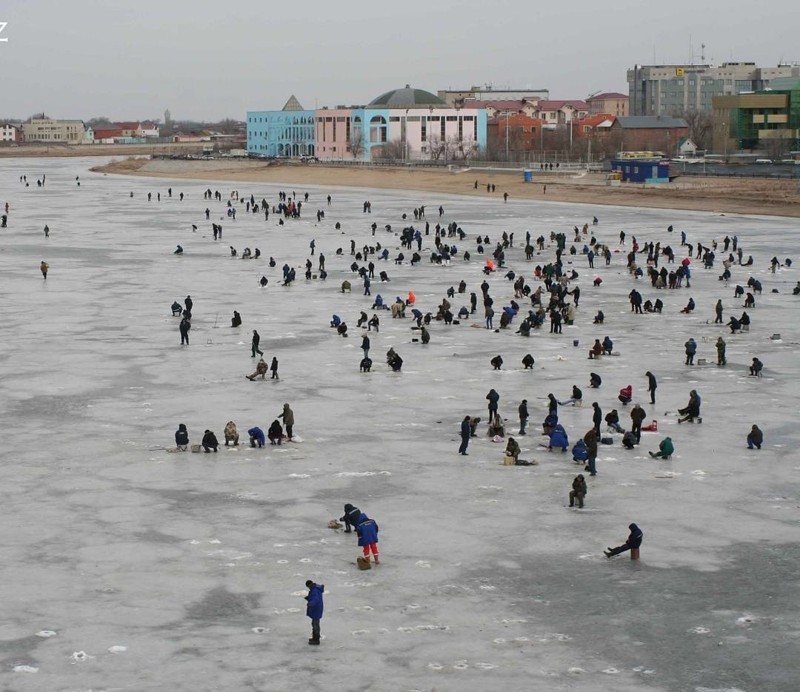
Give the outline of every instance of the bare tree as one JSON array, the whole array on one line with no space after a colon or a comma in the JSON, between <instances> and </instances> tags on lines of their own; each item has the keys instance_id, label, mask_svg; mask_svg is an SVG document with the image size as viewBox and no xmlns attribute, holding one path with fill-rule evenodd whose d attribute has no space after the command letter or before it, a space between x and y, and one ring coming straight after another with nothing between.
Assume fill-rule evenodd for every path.
<instances>
[{"instance_id":1,"label":"bare tree","mask_svg":"<svg viewBox=\"0 0 800 692\"><path fill-rule=\"evenodd\" d=\"M708 150L712 147L712 138L714 127L714 123L713 114L709 112L703 112L695 110L690 110L679 115L687 122L688 128L688 136L695 144L699 149Z\"/></svg>"},{"instance_id":2,"label":"bare tree","mask_svg":"<svg viewBox=\"0 0 800 692\"><path fill-rule=\"evenodd\" d=\"M404 159L404 143L399 139L394 139L382 145L377 155L377 158L389 160L400 160Z\"/></svg>"},{"instance_id":3,"label":"bare tree","mask_svg":"<svg viewBox=\"0 0 800 692\"><path fill-rule=\"evenodd\" d=\"M453 150L454 158L467 161L474 156L478 148L477 144L472 137L457 139L453 144Z\"/></svg>"},{"instance_id":4,"label":"bare tree","mask_svg":"<svg viewBox=\"0 0 800 692\"><path fill-rule=\"evenodd\" d=\"M428 136L427 141L429 153L431 160L437 161L441 158L445 151L445 148L441 138L438 134L432 134Z\"/></svg>"},{"instance_id":5,"label":"bare tree","mask_svg":"<svg viewBox=\"0 0 800 692\"><path fill-rule=\"evenodd\" d=\"M349 144L350 150L354 160L360 159L364 150L364 142L363 131L359 128L358 128L351 131L351 135Z\"/></svg>"},{"instance_id":6,"label":"bare tree","mask_svg":"<svg viewBox=\"0 0 800 692\"><path fill-rule=\"evenodd\" d=\"M769 158L776 162L781 160L786 157L791 150L794 140L786 135L786 131L778 131L777 136L766 139L761 139L759 143L762 147Z\"/></svg>"}]
</instances>

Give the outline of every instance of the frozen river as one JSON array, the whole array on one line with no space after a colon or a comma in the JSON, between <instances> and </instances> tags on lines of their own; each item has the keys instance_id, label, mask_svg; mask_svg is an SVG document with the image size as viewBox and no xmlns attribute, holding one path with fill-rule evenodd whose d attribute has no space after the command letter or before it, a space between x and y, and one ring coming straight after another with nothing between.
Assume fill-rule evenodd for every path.
<instances>
[{"instance_id":1,"label":"frozen river","mask_svg":"<svg viewBox=\"0 0 800 692\"><path fill-rule=\"evenodd\" d=\"M90 173L94 159L3 159L0 163L0 203L10 203L9 228L0 230L2 473L3 617L0 626L0 679L8 690L607 690L788 692L800 688L798 459L799 298L790 293L800 274L794 267L769 273L770 257L797 259L797 220L535 202L468 198L356 189L293 188L310 196L300 221L245 213L244 198L276 200L280 186L128 178ZM657 291L624 269L629 244L590 271L584 256L571 257L582 293L576 323L553 336L544 328L526 339L509 329L498 332L433 322L429 346L412 343L412 322L382 313L380 334L371 333L374 370L362 375L358 314L372 305L350 267L349 242L382 244L396 257L403 215L424 203L430 224L458 222L473 260L442 267L427 262L434 235L425 237L420 265L375 262L392 280L371 286L389 302L413 289L420 310L435 312L448 287L467 281L467 293L452 300L455 312L484 279L474 235L516 234L506 264L536 288L533 267L554 259L554 244L526 263L523 251L525 231L546 236L588 223L600 242L619 250L619 233L672 245L681 260L679 231L706 245L736 233L752 268L734 266L731 284L720 282L721 245L713 270L693 261L692 289ZM602 445L583 511L567 509L570 484L582 466L538 446L549 391L566 400L574 383L584 390L585 407L559 409L572 444L591 427L591 402L620 410L623 428L631 422L615 396L627 383L659 428L632 451ZM499 391L501 413L515 430L519 401L528 398L531 420L521 455L539 466L504 467L502 446L488 441L483 423L465 458L457 455L459 422L468 414L486 418L486 392ZM356 538L326 528L352 501L380 523L381 566L358 572ZM221 438L226 421L236 421L246 445L212 454L168 454L178 423L185 423L195 444L209 427ZM734 335L714 321L714 303L722 297L726 318L743 310L732 289L752 276L762 281L749 333ZM246 429L267 426L291 402L301 443L252 450L246 444ZM326 584L322 646L308 647L304 580ZM260 331L265 358L280 360L280 381L249 382L251 329ZM602 550L623 540L632 521L645 531L640 561L604 558ZM194 304L190 347L183 347L169 304L191 294ZM703 395L703 425L677 425L675 414L695 388ZM665 304L663 315L632 315L627 297L633 287ZM311 239L326 257L327 281L303 279ZM488 278L497 316L514 294L501 270ZM585 350L608 334L620 355L590 362ZM683 343L692 335L708 365L684 366ZM754 422L765 432L764 449L749 452L744 438ZM648 457L667 434L677 450L669 462ZM383 355L391 345L405 359L402 374L389 371ZM228 246L261 248L261 260L231 259ZM344 340L327 326L333 312L346 319L352 336ZM234 188L242 193L235 222L225 217L225 203ZM728 367L715 367L714 341L726 338ZM658 405L650 406L645 371L659 377ZM284 262L298 269L294 285L279 285ZM223 240L214 242L205 207L223 227ZM763 378L747 377L754 356L766 363ZM587 387L592 369L604 378L599 391ZM203 200L208 187L223 193L223 203ZM519 363L526 352L537 360L532 372ZM591 324L598 308L607 316L602 329ZM498 373L488 363L499 353L506 363ZM234 309L242 314L242 327L229 327ZM352 294L338 291L344 278L353 281ZM678 313L692 295L695 314ZM42 259L51 265L46 282L38 270Z\"/></svg>"}]
</instances>

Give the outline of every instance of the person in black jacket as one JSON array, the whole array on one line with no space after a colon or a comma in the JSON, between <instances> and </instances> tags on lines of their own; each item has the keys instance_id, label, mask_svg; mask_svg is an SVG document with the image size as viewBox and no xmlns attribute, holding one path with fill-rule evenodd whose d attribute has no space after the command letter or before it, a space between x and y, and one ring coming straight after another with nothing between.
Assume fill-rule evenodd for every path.
<instances>
[{"instance_id":1,"label":"person in black jacket","mask_svg":"<svg viewBox=\"0 0 800 692\"><path fill-rule=\"evenodd\" d=\"M189 345L189 332L191 328L191 322L187 317L183 317L181 321L179 326L179 330L181 337L181 345Z\"/></svg>"},{"instance_id":2,"label":"person in black jacket","mask_svg":"<svg viewBox=\"0 0 800 692\"><path fill-rule=\"evenodd\" d=\"M518 408L518 411L520 423L519 435L526 435L526 429L529 417L529 414L527 404L527 399L523 399L521 403Z\"/></svg>"},{"instance_id":3,"label":"person in black jacket","mask_svg":"<svg viewBox=\"0 0 800 692\"><path fill-rule=\"evenodd\" d=\"M493 389L491 389L485 398L489 401L488 406L489 420L491 423L492 417L498 413L498 407L500 395Z\"/></svg>"},{"instance_id":4,"label":"person in black jacket","mask_svg":"<svg viewBox=\"0 0 800 692\"><path fill-rule=\"evenodd\" d=\"M181 451L187 451L189 443L189 438L187 429L185 424L181 423L178 427L178 429L175 433L175 441L177 448Z\"/></svg>"},{"instance_id":5,"label":"person in black jacket","mask_svg":"<svg viewBox=\"0 0 800 692\"><path fill-rule=\"evenodd\" d=\"M472 432L471 420L470 416L466 416L461 422L460 431L461 443L459 449L459 453L462 455L467 455L467 451L468 445Z\"/></svg>"},{"instance_id":6,"label":"person in black jacket","mask_svg":"<svg viewBox=\"0 0 800 692\"><path fill-rule=\"evenodd\" d=\"M599 438L600 432L600 426L602 422L603 418L602 410L597 402L592 402L593 414L593 419L594 427Z\"/></svg>"},{"instance_id":7,"label":"person in black jacket","mask_svg":"<svg viewBox=\"0 0 800 692\"><path fill-rule=\"evenodd\" d=\"M747 439L748 449L753 449L754 447L760 450L763 443L763 433L758 426L754 424L751 429L750 433L748 434Z\"/></svg>"},{"instance_id":8,"label":"person in black jacket","mask_svg":"<svg viewBox=\"0 0 800 692\"><path fill-rule=\"evenodd\" d=\"M647 390L650 394L651 400L651 404L656 404L655 394L657 387L657 382L655 377L650 371L646 371L646 376L648 379L648 390Z\"/></svg>"},{"instance_id":9,"label":"person in black jacket","mask_svg":"<svg viewBox=\"0 0 800 692\"><path fill-rule=\"evenodd\" d=\"M357 520L361 513L361 510L350 503L344 505L344 515L339 519L345 523L345 533L351 533L353 528L357 526Z\"/></svg>"},{"instance_id":10,"label":"person in black jacket","mask_svg":"<svg viewBox=\"0 0 800 692\"><path fill-rule=\"evenodd\" d=\"M613 548L609 548L603 553L609 558L629 550L639 548L643 539L643 533L639 527L635 523L631 523L629 526L630 533L625 543L620 546Z\"/></svg>"},{"instance_id":11,"label":"person in black jacket","mask_svg":"<svg viewBox=\"0 0 800 692\"><path fill-rule=\"evenodd\" d=\"M219 443L214 433L207 429L204 431L204 435L202 439L202 445L205 452L209 453L212 448L215 453L218 452Z\"/></svg>"}]
</instances>

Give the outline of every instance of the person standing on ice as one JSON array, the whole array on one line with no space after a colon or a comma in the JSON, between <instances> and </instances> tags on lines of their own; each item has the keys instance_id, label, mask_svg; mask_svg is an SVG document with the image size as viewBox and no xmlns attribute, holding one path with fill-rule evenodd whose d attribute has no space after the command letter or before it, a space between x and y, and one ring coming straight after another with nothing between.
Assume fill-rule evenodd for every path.
<instances>
[{"instance_id":1,"label":"person standing on ice","mask_svg":"<svg viewBox=\"0 0 800 692\"><path fill-rule=\"evenodd\" d=\"M46 281L49 268L49 264L47 262L43 261L40 264L40 270L43 276L43 279Z\"/></svg>"},{"instance_id":2,"label":"person standing on ice","mask_svg":"<svg viewBox=\"0 0 800 692\"><path fill-rule=\"evenodd\" d=\"M467 454L467 450L470 438L472 434L471 420L470 416L466 416L461 422L460 431L461 443L459 449L459 454L466 456Z\"/></svg>"},{"instance_id":3,"label":"person standing on ice","mask_svg":"<svg viewBox=\"0 0 800 692\"><path fill-rule=\"evenodd\" d=\"M257 353L263 357L263 351L261 351L259 347L260 343L260 336L257 331L258 330L253 330L253 333L251 343L251 357L255 358Z\"/></svg>"},{"instance_id":4,"label":"person standing on ice","mask_svg":"<svg viewBox=\"0 0 800 692\"><path fill-rule=\"evenodd\" d=\"M656 403L655 394L656 396L657 383L656 378L651 371L647 371L645 374L648 379L648 388L647 390L650 394L651 402L650 400L651 405Z\"/></svg>"},{"instance_id":5,"label":"person standing on ice","mask_svg":"<svg viewBox=\"0 0 800 692\"><path fill-rule=\"evenodd\" d=\"M292 441L293 436L294 414L288 403L284 403L282 413L278 417L283 419L283 422L286 430L286 434L288 441Z\"/></svg>"},{"instance_id":6,"label":"person standing on ice","mask_svg":"<svg viewBox=\"0 0 800 692\"><path fill-rule=\"evenodd\" d=\"M320 620L322 619L324 610L324 603L323 599L324 585L317 584L310 580L308 580L304 583L309 590L308 595L304 597L307 602L307 608L306 615L311 619L312 625L312 635L308 642L309 645L320 645Z\"/></svg>"},{"instance_id":7,"label":"person standing on ice","mask_svg":"<svg viewBox=\"0 0 800 692\"><path fill-rule=\"evenodd\" d=\"M189 332L191 328L191 322L187 317L183 317L180 323L179 327L179 331L181 335L181 345L189 345Z\"/></svg>"},{"instance_id":8,"label":"person standing on ice","mask_svg":"<svg viewBox=\"0 0 800 692\"><path fill-rule=\"evenodd\" d=\"M488 411L490 424L493 418L493 417L497 415L498 411L499 400L500 396L495 389L491 389L485 398L488 400Z\"/></svg>"},{"instance_id":9,"label":"person standing on ice","mask_svg":"<svg viewBox=\"0 0 800 692\"><path fill-rule=\"evenodd\" d=\"M721 336L716 340L717 360L717 366L724 366L727 364L726 353L726 343Z\"/></svg>"},{"instance_id":10,"label":"person standing on ice","mask_svg":"<svg viewBox=\"0 0 800 692\"><path fill-rule=\"evenodd\" d=\"M686 356L685 365L694 365L694 358L697 349L697 345L694 339L690 337L686 343L685 341L685 352Z\"/></svg>"},{"instance_id":11,"label":"person standing on ice","mask_svg":"<svg viewBox=\"0 0 800 692\"><path fill-rule=\"evenodd\" d=\"M378 546L378 535L379 529L378 524L363 512L359 517L356 529L358 536L358 545L363 548L363 555L365 560L369 561L371 551L375 564L380 564Z\"/></svg>"}]
</instances>

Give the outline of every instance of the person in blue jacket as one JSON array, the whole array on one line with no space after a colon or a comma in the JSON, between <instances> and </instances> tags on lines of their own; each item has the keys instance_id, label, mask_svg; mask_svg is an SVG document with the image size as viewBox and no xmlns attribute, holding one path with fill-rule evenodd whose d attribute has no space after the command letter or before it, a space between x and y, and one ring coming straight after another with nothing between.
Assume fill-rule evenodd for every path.
<instances>
[{"instance_id":1,"label":"person in blue jacket","mask_svg":"<svg viewBox=\"0 0 800 692\"><path fill-rule=\"evenodd\" d=\"M306 580L305 584L309 591L308 595L305 598L307 602L307 609L306 613L312 622L312 636L308 641L309 645L320 645L320 621L323 617L324 607L323 595L324 591L324 585L317 584L310 580Z\"/></svg>"},{"instance_id":2,"label":"person in blue jacket","mask_svg":"<svg viewBox=\"0 0 800 692\"><path fill-rule=\"evenodd\" d=\"M558 417L556 412L550 411L546 417L543 423L543 434L549 436L550 434L558 423Z\"/></svg>"},{"instance_id":3,"label":"person in blue jacket","mask_svg":"<svg viewBox=\"0 0 800 692\"><path fill-rule=\"evenodd\" d=\"M588 459L588 452L587 447L585 442L581 437L572 448L573 461L580 463L585 463Z\"/></svg>"},{"instance_id":4,"label":"person in blue jacket","mask_svg":"<svg viewBox=\"0 0 800 692\"><path fill-rule=\"evenodd\" d=\"M548 448L551 452L553 448L561 448L562 452L566 452L569 443L567 434L563 426L559 423L557 423L550 434L550 439Z\"/></svg>"},{"instance_id":5,"label":"person in blue jacket","mask_svg":"<svg viewBox=\"0 0 800 692\"><path fill-rule=\"evenodd\" d=\"M330 323L330 327L332 328L336 328L340 325L342 321L340 317L336 314L333 314Z\"/></svg>"},{"instance_id":6,"label":"person in blue jacket","mask_svg":"<svg viewBox=\"0 0 800 692\"><path fill-rule=\"evenodd\" d=\"M375 564L380 564L378 548L378 534L379 528L376 522L368 517L366 514L362 513L359 518L356 530L358 537L358 545L363 548L363 553L365 560L369 561L371 551Z\"/></svg>"},{"instance_id":7,"label":"person in blue jacket","mask_svg":"<svg viewBox=\"0 0 800 692\"><path fill-rule=\"evenodd\" d=\"M603 553L609 558L629 550L639 548L643 539L643 532L635 523L631 523L629 526L630 533L625 543L615 548L609 548Z\"/></svg>"},{"instance_id":8,"label":"person in blue jacket","mask_svg":"<svg viewBox=\"0 0 800 692\"><path fill-rule=\"evenodd\" d=\"M251 428L247 431L250 439L250 446L254 447L258 446L260 448L264 446L265 442L265 435L262 429L258 426Z\"/></svg>"}]
</instances>

